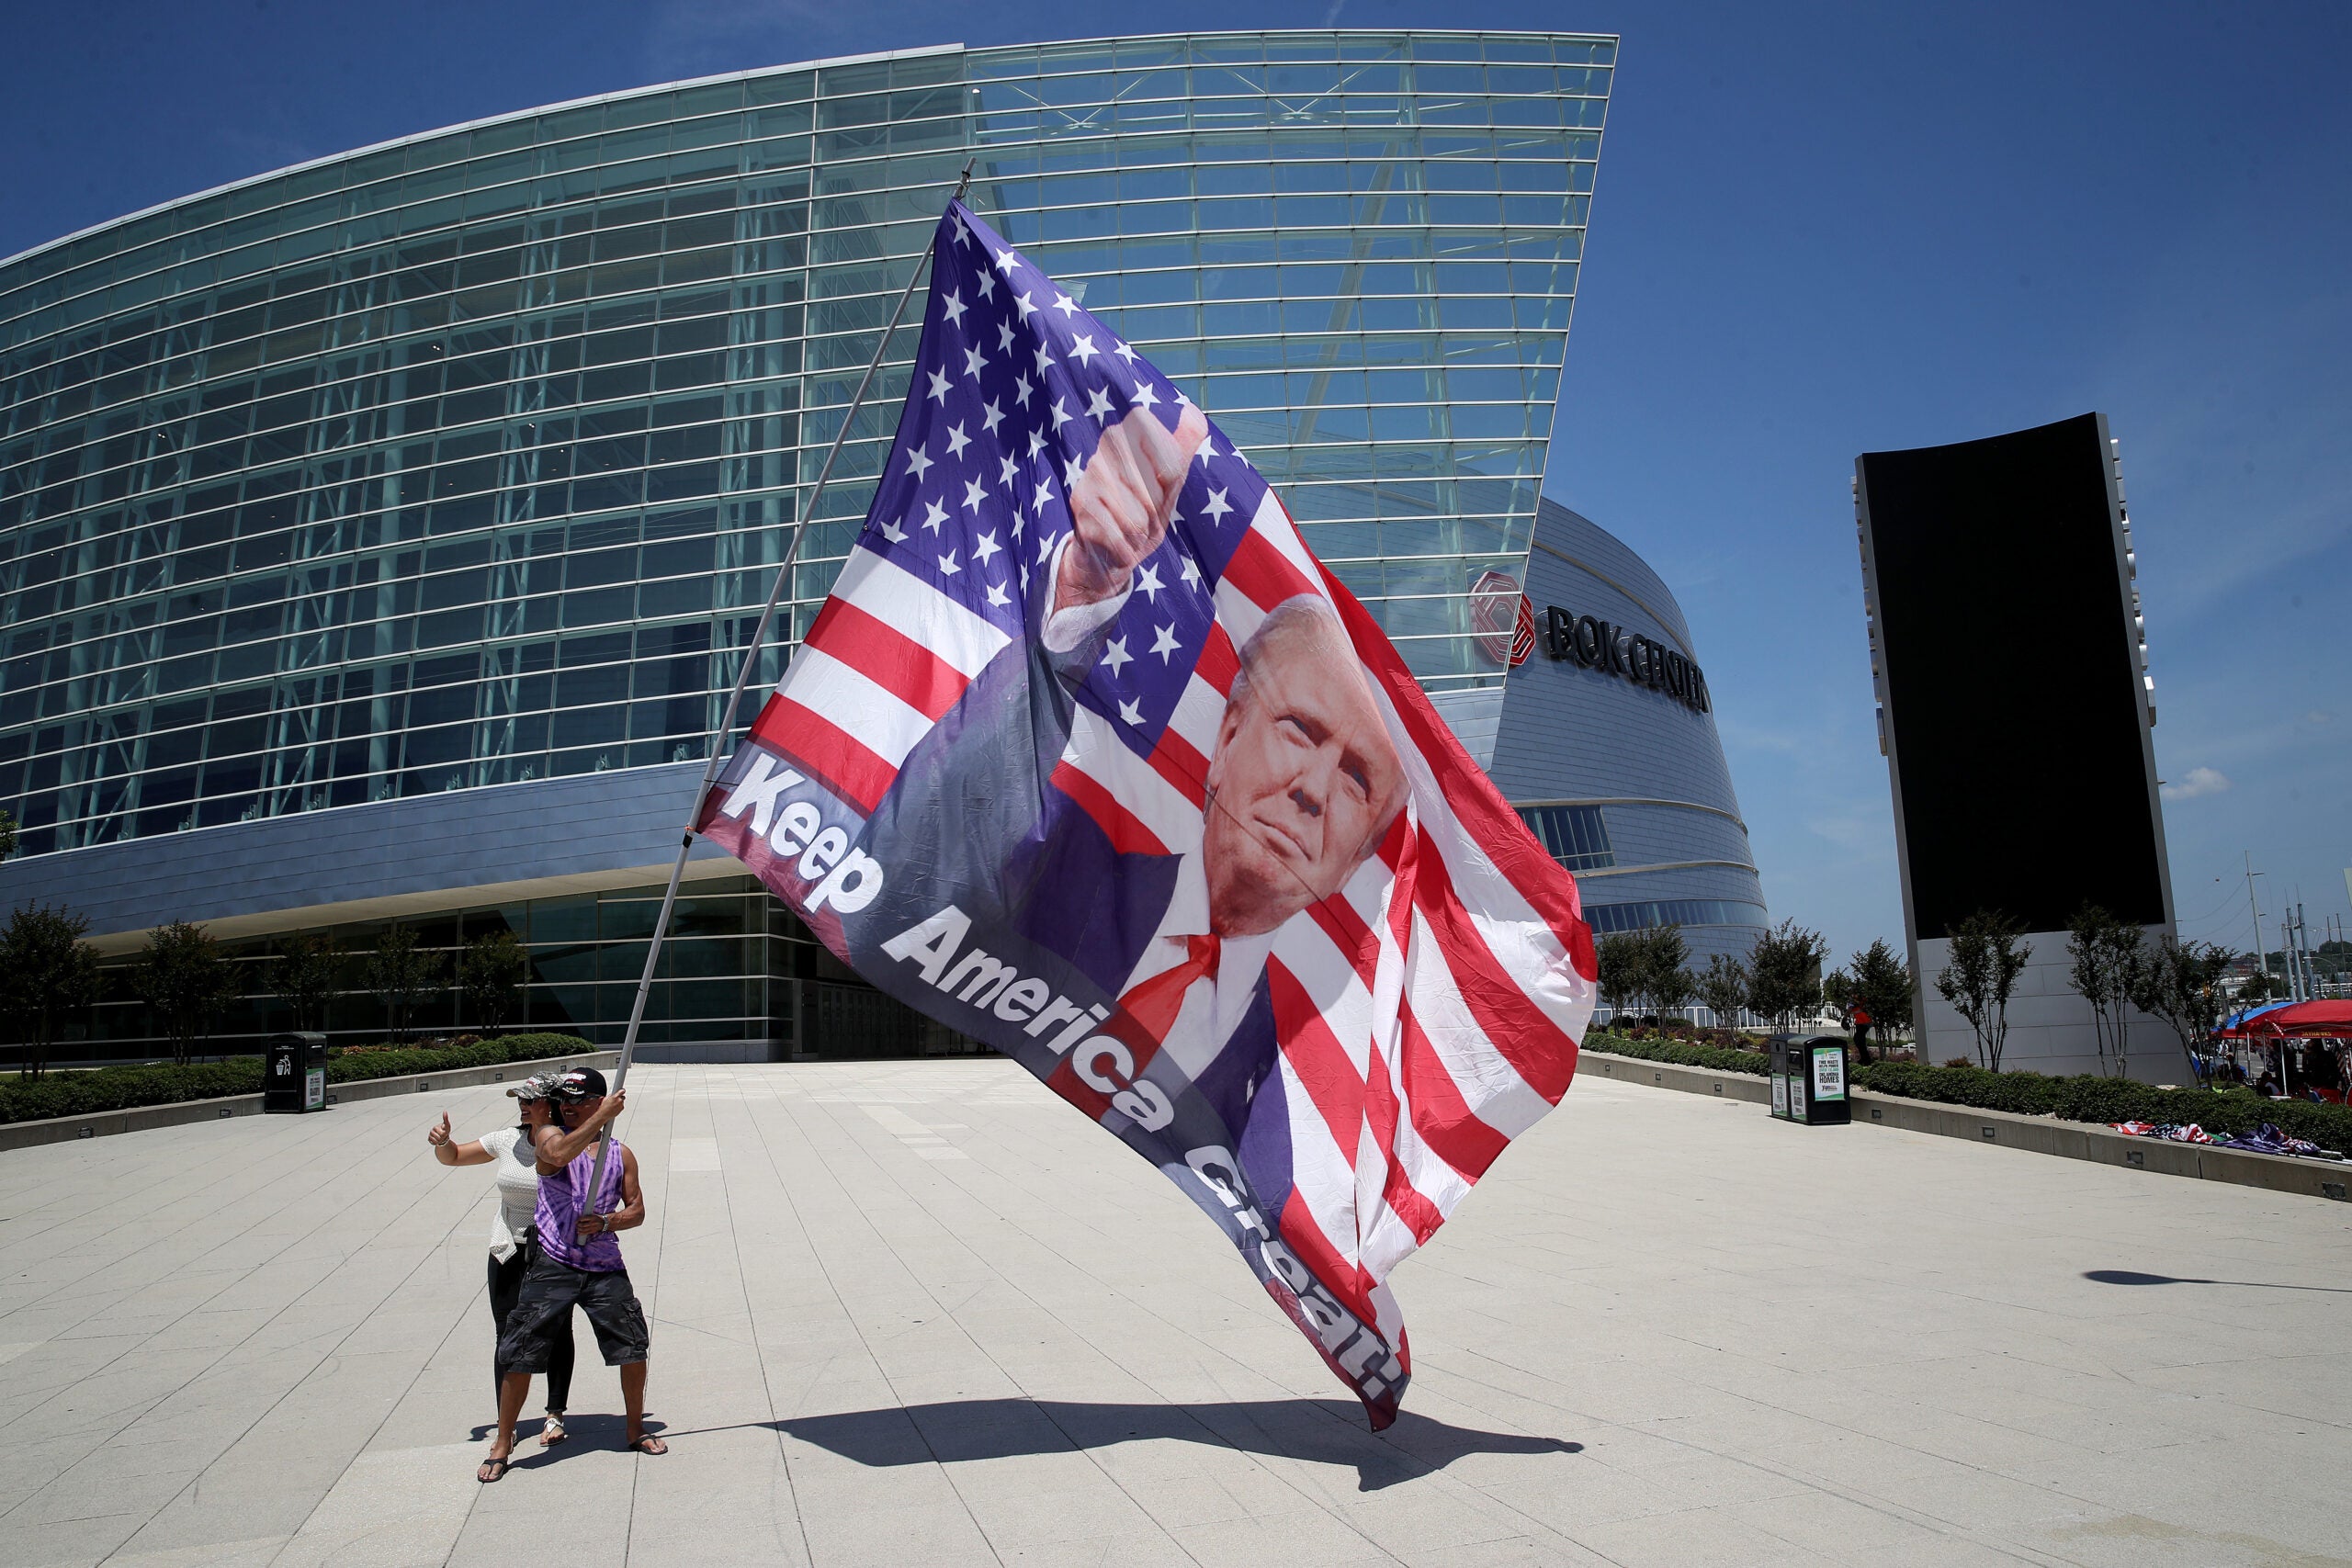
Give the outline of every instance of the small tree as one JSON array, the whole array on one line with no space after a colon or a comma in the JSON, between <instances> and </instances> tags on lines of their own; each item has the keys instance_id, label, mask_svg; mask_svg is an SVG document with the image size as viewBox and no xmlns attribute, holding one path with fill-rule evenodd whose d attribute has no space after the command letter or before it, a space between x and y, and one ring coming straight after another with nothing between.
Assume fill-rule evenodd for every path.
<instances>
[{"instance_id":1,"label":"small tree","mask_svg":"<svg viewBox=\"0 0 2352 1568\"><path fill-rule=\"evenodd\" d=\"M5 860L13 853L17 842L18 830L17 824L12 814L5 809L0 809L0 860Z\"/></svg>"},{"instance_id":2,"label":"small tree","mask_svg":"<svg viewBox=\"0 0 2352 1568\"><path fill-rule=\"evenodd\" d=\"M1843 970L1834 970L1822 977L1820 990L1824 1010L1837 1017L1849 1027L1852 1027L1852 1010L1855 1001L1851 981Z\"/></svg>"},{"instance_id":3,"label":"small tree","mask_svg":"<svg viewBox=\"0 0 2352 1568\"><path fill-rule=\"evenodd\" d=\"M1747 969L1739 961L1726 954L1717 953L1711 956L1706 969L1695 983L1700 1000L1713 1013L1717 1027L1729 1028L1734 1018L1748 1004L1748 977Z\"/></svg>"},{"instance_id":4,"label":"small tree","mask_svg":"<svg viewBox=\"0 0 2352 1568\"><path fill-rule=\"evenodd\" d=\"M2086 902L2069 921L2070 984L2090 1004L2102 1071L2120 1077L2128 1076L2129 1019L2132 997L2142 989L2148 958L2141 928L2120 919L2102 908Z\"/></svg>"},{"instance_id":5,"label":"small tree","mask_svg":"<svg viewBox=\"0 0 2352 1568\"><path fill-rule=\"evenodd\" d=\"M2267 1000L2286 996L2288 988L2280 978L2259 969L2241 982L2235 993L2234 1000L2248 1005L2256 1005Z\"/></svg>"},{"instance_id":6,"label":"small tree","mask_svg":"<svg viewBox=\"0 0 2352 1568\"><path fill-rule=\"evenodd\" d=\"M1877 1029L1883 1044L1896 1032L1908 1031L1913 1021L1915 1004L1915 983L1907 964L1883 939L1876 939L1866 948L1851 955L1848 968L1855 1001L1871 1016L1871 1026Z\"/></svg>"},{"instance_id":7,"label":"small tree","mask_svg":"<svg viewBox=\"0 0 2352 1568\"><path fill-rule=\"evenodd\" d=\"M1678 925L1666 924L1643 934L1643 991L1661 1013L1686 1008L1695 992L1697 984L1686 966L1690 951Z\"/></svg>"},{"instance_id":8,"label":"small tree","mask_svg":"<svg viewBox=\"0 0 2352 1568\"><path fill-rule=\"evenodd\" d=\"M1787 1029L1796 1018L1819 1006L1821 995L1820 965L1827 952L1827 944L1818 932L1798 926L1792 918L1759 936L1751 953L1748 967L1748 1006L1771 1019L1777 1028Z\"/></svg>"},{"instance_id":9,"label":"small tree","mask_svg":"<svg viewBox=\"0 0 2352 1568\"><path fill-rule=\"evenodd\" d=\"M2143 1010L2165 1020L2177 1034L2193 1077L2202 1077L2198 1068L2198 1049L2211 1041L2227 1004L2222 978L2237 956L2222 946L2192 941L2185 943L2166 937L2148 953L2132 1002Z\"/></svg>"},{"instance_id":10,"label":"small tree","mask_svg":"<svg viewBox=\"0 0 2352 1568\"><path fill-rule=\"evenodd\" d=\"M2032 950L2016 941L2022 929L1997 912L1979 910L1950 931L1950 960L1935 979L1938 992L1959 1010L1973 1031L1979 1065L1999 1072L2006 1041L2006 1006Z\"/></svg>"},{"instance_id":11,"label":"small tree","mask_svg":"<svg viewBox=\"0 0 2352 1568\"><path fill-rule=\"evenodd\" d=\"M1596 945L1597 988L1602 1000L1612 1010L1612 1022L1622 1018L1643 990L1644 943L1642 934L1634 932L1618 932L1602 935Z\"/></svg>"},{"instance_id":12,"label":"small tree","mask_svg":"<svg viewBox=\"0 0 2352 1568\"><path fill-rule=\"evenodd\" d=\"M322 1028L326 1006L337 988L344 959L330 938L323 935L299 935L284 940L268 970L267 983L271 992L290 1006L297 1032Z\"/></svg>"},{"instance_id":13,"label":"small tree","mask_svg":"<svg viewBox=\"0 0 2352 1568\"><path fill-rule=\"evenodd\" d=\"M95 1002L99 983L96 951L81 939L88 925L87 918L43 905L18 907L0 932L0 1007L23 1049L19 1076L42 1077L61 1023Z\"/></svg>"},{"instance_id":14,"label":"small tree","mask_svg":"<svg viewBox=\"0 0 2352 1568\"><path fill-rule=\"evenodd\" d=\"M439 953L418 951L414 931L395 923L381 935L365 967L367 988L377 996L385 1010L388 1031L395 1043L406 1042L411 1013L415 1005L430 995L441 977L442 961Z\"/></svg>"},{"instance_id":15,"label":"small tree","mask_svg":"<svg viewBox=\"0 0 2352 1568\"><path fill-rule=\"evenodd\" d=\"M239 992L234 967L221 956L217 943L199 925L176 920L153 931L130 976L133 991L149 1006L170 1044L175 1064L185 1067L192 1058L198 1042L208 1037L214 1021Z\"/></svg>"},{"instance_id":16,"label":"small tree","mask_svg":"<svg viewBox=\"0 0 2352 1568\"><path fill-rule=\"evenodd\" d=\"M511 931L503 931L476 939L465 951L458 966L458 987L462 996L485 1032L494 1034L520 1000L528 967L527 953Z\"/></svg>"}]
</instances>

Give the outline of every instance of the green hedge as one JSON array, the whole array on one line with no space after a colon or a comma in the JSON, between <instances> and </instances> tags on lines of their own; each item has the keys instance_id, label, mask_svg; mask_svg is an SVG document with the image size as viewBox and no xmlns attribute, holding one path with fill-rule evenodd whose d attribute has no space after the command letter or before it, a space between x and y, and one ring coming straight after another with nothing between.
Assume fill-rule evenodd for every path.
<instances>
[{"instance_id":1,"label":"green hedge","mask_svg":"<svg viewBox=\"0 0 2352 1568\"><path fill-rule=\"evenodd\" d=\"M2145 1084L2086 1075L2057 1078L2026 1071L1992 1072L1974 1066L1929 1066L1905 1062L1879 1062L1853 1067L1852 1079L1860 1089L1887 1095L2099 1124L2132 1121L2198 1124L2214 1135L2250 1134L2265 1122L2330 1149L2352 1152L2352 1108L2304 1100L2266 1099L2245 1089L2165 1089ZM1585 1044L1593 1050L1641 1059L1757 1076L1769 1074L1769 1057L1765 1053L1724 1049L1651 1038L1638 1040L1606 1032L1589 1035Z\"/></svg>"},{"instance_id":2,"label":"green hedge","mask_svg":"<svg viewBox=\"0 0 2352 1568\"><path fill-rule=\"evenodd\" d=\"M330 1084L427 1074L439 1071L536 1060L594 1051L598 1048L577 1037L555 1032L536 1032L503 1036L494 1041L437 1049L416 1048L347 1052L331 1055L327 1068Z\"/></svg>"},{"instance_id":3,"label":"green hedge","mask_svg":"<svg viewBox=\"0 0 2352 1568\"><path fill-rule=\"evenodd\" d=\"M1588 1035L1584 1044L1590 1049L1640 1059L1760 1077L1769 1073L1769 1056L1761 1052L1717 1047L1653 1037L1637 1040L1622 1034L1602 1032Z\"/></svg>"},{"instance_id":4,"label":"green hedge","mask_svg":"<svg viewBox=\"0 0 2352 1568\"><path fill-rule=\"evenodd\" d=\"M37 1080L0 1080L0 1123L94 1113L261 1092L263 1086L263 1060L247 1055L211 1065L121 1066L61 1073ZM580 1038L550 1032L506 1035L494 1041L454 1047L330 1052L327 1080L334 1084L413 1076L582 1054L596 1049Z\"/></svg>"},{"instance_id":5,"label":"green hedge","mask_svg":"<svg viewBox=\"0 0 2352 1568\"><path fill-rule=\"evenodd\" d=\"M2246 1089L2160 1089L2150 1085L2088 1075L2055 1078L2026 1071L1995 1073L1974 1066L1928 1066L1908 1063L1877 1063L1854 1069L1857 1086L1878 1093L2099 1124L2135 1120L2159 1123L2195 1123L2215 1135L2250 1134L2266 1122L2334 1150L2352 1151L2352 1108L2306 1100L2266 1099Z\"/></svg>"}]
</instances>

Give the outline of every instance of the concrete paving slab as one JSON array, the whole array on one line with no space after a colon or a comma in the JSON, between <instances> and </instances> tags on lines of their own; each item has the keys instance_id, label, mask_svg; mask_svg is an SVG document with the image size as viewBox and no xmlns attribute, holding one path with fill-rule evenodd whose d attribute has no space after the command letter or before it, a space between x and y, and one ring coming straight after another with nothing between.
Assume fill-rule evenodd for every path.
<instances>
[{"instance_id":1,"label":"concrete paving slab","mask_svg":"<svg viewBox=\"0 0 2352 1568\"><path fill-rule=\"evenodd\" d=\"M275 1568L424 1568L446 1562L481 1489L469 1473L481 1453L471 1442L362 1455L350 1462L272 1563Z\"/></svg>"},{"instance_id":2,"label":"concrete paving slab","mask_svg":"<svg viewBox=\"0 0 2352 1568\"><path fill-rule=\"evenodd\" d=\"M52 1522L28 1522L11 1525L5 1537L6 1561L15 1568L60 1568L105 1561L141 1527L141 1516L128 1512Z\"/></svg>"},{"instance_id":3,"label":"concrete paving slab","mask_svg":"<svg viewBox=\"0 0 2352 1568\"><path fill-rule=\"evenodd\" d=\"M571 1444L538 1450L534 1397L516 1467L495 1487L474 1482L490 1409L483 1258L490 1195L481 1172L437 1167L421 1134L446 1109L462 1129L487 1131L512 1108L491 1085L0 1154L0 1568L179 1568L199 1564L503 1563L564 1509L568 1563L2352 1563L2352 1527L2338 1503L2352 1442L2352 1368L2336 1349L2352 1317L2352 1212L2312 1199L2054 1159L1885 1128L1788 1128L1752 1107L1591 1077L1498 1165L1453 1222L1398 1275L1418 1372L1398 1425L1376 1438L1217 1236L1166 1182L1004 1062L640 1067L624 1132L647 1172L651 1221L624 1243L655 1337L650 1404L673 1451L657 1460L620 1452L617 1386L582 1331Z\"/></svg>"},{"instance_id":4,"label":"concrete paving slab","mask_svg":"<svg viewBox=\"0 0 2352 1568\"><path fill-rule=\"evenodd\" d=\"M288 1543L284 1537L264 1537L247 1540L212 1543L198 1547L140 1552L121 1551L107 1559L108 1568L269 1568Z\"/></svg>"}]
</instances>

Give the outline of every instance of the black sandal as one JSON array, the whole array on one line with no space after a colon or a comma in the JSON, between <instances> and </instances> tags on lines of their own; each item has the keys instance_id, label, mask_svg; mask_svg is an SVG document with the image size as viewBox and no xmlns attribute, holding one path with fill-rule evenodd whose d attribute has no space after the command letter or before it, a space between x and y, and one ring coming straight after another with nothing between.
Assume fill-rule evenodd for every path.
<instances>
[{"instance_id":1,"label":"black sandal","mask_svg":"<svg viewBox=\"0 0 2352 1568\"><path fill-rule=\"evenodd\" d=\"M488 1484L499 1482L512 1466L511 1457L486 1459L477 1472L477 1479L480 1483Z\"/></svg>"},{"instance_id":2,"label":"black sandal","mask_svg":"<svg viewBox=\"0 0 2352 1568\"><path fill-rule=\"evenodd\" d=\"M655 1434L648 1432L625 1443L625 1451L631 1451L649 1457L653 1457L668 1452L666 1443ZM648 1443L659 1445L651 1448L647 1448Z\"/></svg>"}]
</instances>

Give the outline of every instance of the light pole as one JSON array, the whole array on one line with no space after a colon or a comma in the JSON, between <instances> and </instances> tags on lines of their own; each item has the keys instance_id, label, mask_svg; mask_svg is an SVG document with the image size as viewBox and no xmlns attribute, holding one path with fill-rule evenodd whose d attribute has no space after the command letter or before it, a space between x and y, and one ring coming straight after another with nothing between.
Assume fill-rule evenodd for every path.
<instances>
[{"instance_id":1,"label":"light pole","mask_svg":"<svg viewBox=\"0 0 2352 1568\"><path fill-rule=\"evenodd\" d=\"M2255 951L2260 971L2267 982L2269 976L2260 927L2260 914L2254 886L2254 878L2264 874L2252 872L2250 863L2250 851L2245 852L2250 908L2254 921Z\"/></svg>"},{"instance_id":2,"label":"light pole","mask_svg":"<svg viewBox=\"0 0 2352 1568\"><path fill-rule=\"evenodd\" d=\"M2313 973L2303 906L2300 901L2294 907L2295 913L2293 931L2292 957L2295 972L2296 999L2300 1001L2312 999L2313 994Z\"/></svg>"}]
</instances>

